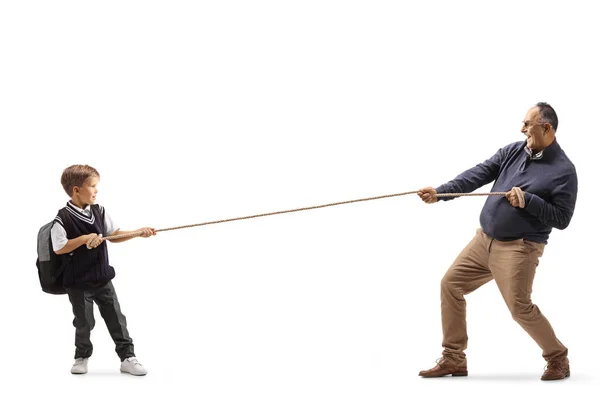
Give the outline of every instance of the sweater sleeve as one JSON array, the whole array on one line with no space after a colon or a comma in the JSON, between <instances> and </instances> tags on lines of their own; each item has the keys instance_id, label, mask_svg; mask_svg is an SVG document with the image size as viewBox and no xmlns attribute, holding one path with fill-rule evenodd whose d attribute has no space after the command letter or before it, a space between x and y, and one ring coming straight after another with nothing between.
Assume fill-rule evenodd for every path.
<instances>
[{"instance_id":1,"label":"sweater sleeve","mask_svg":"<svg viewBox=\"0 0 600 400\"><path fill-rule=\"evenodd\" d=\"M537 218L546 225L562 230L568 226L571 220L573 215L577 197L578 185L577 173L573 171L559 178L551 193L551 201L549 202L534 194L526 192L524 194L526 203L525 210Z\"/></svg>"},{"instance_id":2,"label":"sweater sleeve","mask_svg":"<svg viewBox=\"0 0 600 400\"><path fill-rule=\"evenodd\" d=\"M490 158L465 171L450 181L436 188L437 193L469 193L495 180L499 173L505 154L505 149L501 148ZM442 197L438 198L445 201L454 199L456 197Z\"/></svg>"}]
</instances>

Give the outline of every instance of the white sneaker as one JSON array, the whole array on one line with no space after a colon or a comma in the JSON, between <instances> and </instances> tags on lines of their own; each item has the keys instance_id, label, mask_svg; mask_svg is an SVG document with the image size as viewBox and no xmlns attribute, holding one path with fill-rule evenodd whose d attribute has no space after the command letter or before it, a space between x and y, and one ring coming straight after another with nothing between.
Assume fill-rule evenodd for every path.
<instances>
[{"instance_id":1,"label":"white sneaker","mask_svg":"<svg viewBox=\"0 0 600 400\"><path fill-rule=\"evenodd\" d=\"M138 361L136 357L130 357L121 362L120 372L124 372L129 373L133 375L140 376L147 374L147 369Z\"/></svg>"},{"instance_id":2,"label":"white sneaker","mask_svg":"<svg viewBox=\"0 0 600 400\"><path fill-rule=\"evenodd\" d=\"M88 372L87 363L88 365L88 358L77 358L71 369L71 373L74 374L84 374Z\"/></svg>"}]
</instances>

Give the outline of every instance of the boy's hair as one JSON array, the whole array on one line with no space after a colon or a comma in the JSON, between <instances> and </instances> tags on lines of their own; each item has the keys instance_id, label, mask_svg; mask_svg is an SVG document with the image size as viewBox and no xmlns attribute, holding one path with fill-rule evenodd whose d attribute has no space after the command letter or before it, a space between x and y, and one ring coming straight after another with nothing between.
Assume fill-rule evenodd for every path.
<instances>
[{"instance_id":1,"label":"boy's hair","mask_svg":"<svg viewBox=\"0 0 600 400\"><path fill-rule=\"evenodd\" d=\"M70 198L73 194L73 188L76 186L82 186L89 178L94 177L100 178L98 171L94 168L88 165L72 165L63 171L61 179L61 183L64 189Z\"/></svg>"}]
</instances>

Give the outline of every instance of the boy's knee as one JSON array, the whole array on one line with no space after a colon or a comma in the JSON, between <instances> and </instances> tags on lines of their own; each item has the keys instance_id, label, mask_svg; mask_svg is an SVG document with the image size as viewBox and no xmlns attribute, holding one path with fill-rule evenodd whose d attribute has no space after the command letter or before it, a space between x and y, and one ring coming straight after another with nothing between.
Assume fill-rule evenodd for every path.
<instances>
[{"instance_id":1,"label":"boy's knee","mask_svg":"<svg viewBox=\"0 0 600 400\"><path fill-rule=\"evenodd\" d=\"M74 321L74 327L78 330L86 330L90 331L94 329L95 325L95 320L89 321L85 320L81 321L77 320L79 321Z\"/></svg>"}]
</instances>

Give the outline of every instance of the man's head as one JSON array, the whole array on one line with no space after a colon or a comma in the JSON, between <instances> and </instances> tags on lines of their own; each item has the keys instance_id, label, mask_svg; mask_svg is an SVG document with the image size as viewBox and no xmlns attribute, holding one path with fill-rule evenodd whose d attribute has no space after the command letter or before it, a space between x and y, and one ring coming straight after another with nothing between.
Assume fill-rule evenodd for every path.
<instances>
[{"instance_id":1,"label":"man's head","mask_svg":"<svg viewBox=\"0 0 600 400\"><path fill-rule=\"evenodd\" d=\"M90 166L86 165L72 165L64 170L61 179L61 183L65 191L71 198L74 204L82 208L90 204L94 204L98 190L97 189L97 185L100 179L100 176L97 170Z\"/></svg>"},{"instance_id":2,"label":"man's head","mask_svg":"<svg viewBox=\"0 0 600 400\"><path fill-rule=\"evenodd\" d=\"M548 104L543 102L538 103L528 111L525 117L521 131L523 133L527 136L527 145L532 151L537 152L552 144L554 139L558 124L558 118L556 113L552 107Z\"/></svg>"}]
</instances>

